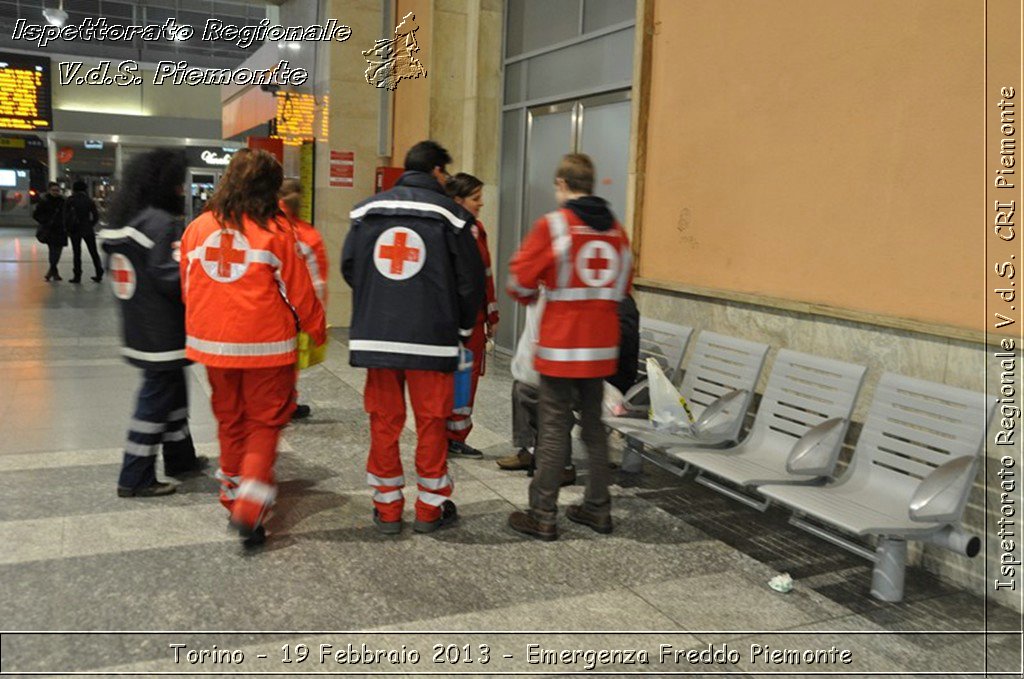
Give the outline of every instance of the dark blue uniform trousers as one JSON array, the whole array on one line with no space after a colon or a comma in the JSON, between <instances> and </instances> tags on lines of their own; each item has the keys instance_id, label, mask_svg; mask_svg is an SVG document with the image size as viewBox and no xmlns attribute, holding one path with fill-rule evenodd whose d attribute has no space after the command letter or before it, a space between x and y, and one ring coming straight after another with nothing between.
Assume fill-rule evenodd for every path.
<instances>
[{"instance_id":1,"label":"dark blue uniform trousers","mask_svg":"<svg viewBox=\"0 0 1024 679\"><path fill-rule=\"evenodd\" d=\"M144 370L142 383L133 417L129 426L122 469L118 483L120 487L136 489L151 485L156 482L155 458L162 445L165 473L171 475L192 469L196 462L195 450L188 426L188 393L185 368L176 368L168 370Z\"/></svg>"}]
</instances>

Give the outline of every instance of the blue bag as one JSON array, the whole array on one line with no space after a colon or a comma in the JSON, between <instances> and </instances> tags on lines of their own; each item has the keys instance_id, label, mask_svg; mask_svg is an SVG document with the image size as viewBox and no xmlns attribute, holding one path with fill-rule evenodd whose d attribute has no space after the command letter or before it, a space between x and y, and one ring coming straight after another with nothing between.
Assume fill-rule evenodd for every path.
<instances>
[{"instance_id":1,"label":"blue bag","mask_svg":"<svg viewBox=\"0 0 1024 679\"><path fill-rule=\"evenodd\" d=\"M467 408L470 402L472 382L473 352L465 347L460 347L458 370L455 374L454 383L454 402L453 409Z\"/></svg>"}]
</instances>

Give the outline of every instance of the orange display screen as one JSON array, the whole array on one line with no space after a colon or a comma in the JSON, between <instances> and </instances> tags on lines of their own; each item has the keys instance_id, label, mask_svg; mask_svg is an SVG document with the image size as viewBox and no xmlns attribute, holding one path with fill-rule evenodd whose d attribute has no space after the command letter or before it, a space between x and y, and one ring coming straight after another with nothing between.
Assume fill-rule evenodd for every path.
<instances>
[{"instance_id":1,"label":"orange display screen","mask_svg":"<svg viewBox=\"0 0 1024 679\"><path fill-rule=\"evenodd\" d=\"M0 130L35 131L45 131L52 130L52 116L50 74L50 62L48 58L40 59L18 54L0 53Z\"/></svg>"}]
</instances>

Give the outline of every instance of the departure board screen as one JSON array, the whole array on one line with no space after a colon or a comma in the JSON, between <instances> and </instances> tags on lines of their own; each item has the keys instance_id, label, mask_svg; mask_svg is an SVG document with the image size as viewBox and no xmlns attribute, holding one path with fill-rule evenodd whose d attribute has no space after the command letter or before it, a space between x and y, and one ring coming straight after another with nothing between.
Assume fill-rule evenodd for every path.
<instances>
[{"instance_id":1,"label":"departure board screen","mask_svg":"<svg viewBox=\"0 0 1024 679\"><path fill-rule=\"evenodd\" d=\"M50 71L50 62L48 58L36 58L25 55L4 53L0 52L0 130L37 131L47 131L52 129L52 117Z\"/></svg>"}]
</instances>

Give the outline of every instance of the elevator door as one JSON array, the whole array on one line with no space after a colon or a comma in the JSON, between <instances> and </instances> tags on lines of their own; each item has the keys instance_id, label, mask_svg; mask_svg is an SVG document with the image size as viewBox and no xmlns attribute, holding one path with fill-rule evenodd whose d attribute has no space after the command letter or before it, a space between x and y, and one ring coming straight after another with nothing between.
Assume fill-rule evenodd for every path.
<instances>
[{"instance_id":1,"label":"elevator door","mask_svg":"<svg viewBox=\"0 0 1024 679\"><path fill-rule=\"evenodd\" d=\"M621 223L625 221L627 171L629 159L631 104L628 90L536 107L528 110L523 175L524 187L521 217L517 229L504 229L502 238L512 237L516 240L515 247L501 250L515 252L536 219L557 208L554 192L554 175L560 160L567 153L576 152L588 154L595 164L596 176L594 193L608 200L613 213ZM510 305L503 305L504 328L499 327L498 345L513 347L521 331L523 314L517 306L514 312L515 318L509 318L506 310ZM504 287L504 271L499 271L497 286ZM507 262L499 262L499 266L507 266Z\"/></svg>"}]
</instances>

